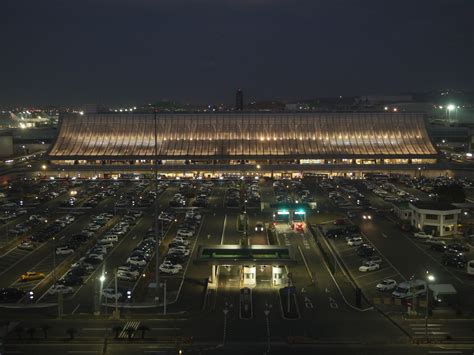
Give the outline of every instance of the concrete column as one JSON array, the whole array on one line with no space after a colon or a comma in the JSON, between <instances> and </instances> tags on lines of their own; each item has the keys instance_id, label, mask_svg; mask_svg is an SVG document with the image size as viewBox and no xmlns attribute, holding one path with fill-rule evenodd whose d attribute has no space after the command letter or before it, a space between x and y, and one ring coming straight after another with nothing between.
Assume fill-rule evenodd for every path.
<instances>
[{"instance_id":1,"label":"concrete column","mask_svg":"<svg viewBox=\"0 0 474 355\"><path fill-rule=\"evenodd\" d=\"M211 273L209 277L209 287L213 288L217 286L218 279L217 274L217 265L212 265L211 268Z\"/></svg>"}]
</instances>

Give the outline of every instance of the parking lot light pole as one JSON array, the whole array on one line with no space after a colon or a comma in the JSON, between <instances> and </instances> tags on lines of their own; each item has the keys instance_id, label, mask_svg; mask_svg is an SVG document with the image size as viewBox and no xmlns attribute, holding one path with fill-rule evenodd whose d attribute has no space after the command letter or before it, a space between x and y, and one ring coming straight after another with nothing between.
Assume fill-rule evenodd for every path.
<instances>
[{"instance_id":1,"label":"parking lot light pole","mask_svg":"<svg viewBox=\"0 0 474 355\"><path fill-rule=\"evenodd\" d=\"M159 268L160 262L159 257L160 249L160 236L158 232L158 153L157 130L157 118L156 105L153 106L154 116L154 157L155 161L154 168L155 172L154 177L155 201L154 202L154 218L155 240L155 303L158 304L160 297L160 272Z\"/></svg>"},{"instance_id":2,"label":"parking lot light pole","mask_svg":"<svg viewBox=\"0 0 474 355\"><path fill-rule=\"evenodd\" d=\"M118 286L117 273L117 269L115 269L114 275L114 279L115 297L115 316L119 315L118 314L118 296L117 298L118 292Z\"/></svg>"},{"instance_id":3,"label":"parking lot light pole","mask_svg":"<svg viewBox=\"0 0 474 355\"><path fill-rule=\"evenodd\" d=\"M425 322L425 336L427 342L428 340L428 327L429 307L429 286L430 282L434 282L435 280L435 276L431 274L427 271L426 274L426 281L427 285L426 294L426 303Z\"/></svg>"},{"instance_id":4,"label":"parking lot light pole","mask_svg":"<svg viewBox=\"0 0 474 355\"><path fill-rule=\"evenodd\" d=\"M56 238L54 235L52 239L53 243L53 268L56 268Z\"/></svg>"}]
</instances>

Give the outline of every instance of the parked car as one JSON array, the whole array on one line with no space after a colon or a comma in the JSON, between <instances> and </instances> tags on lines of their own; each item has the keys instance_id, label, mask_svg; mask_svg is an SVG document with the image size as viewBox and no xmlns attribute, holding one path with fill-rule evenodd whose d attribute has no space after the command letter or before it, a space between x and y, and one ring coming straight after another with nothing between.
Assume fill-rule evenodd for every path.
<instances>
[{"instance_id":1,"label":"parked car","mask_svg":"<svg viewBox=\"0 0 474 355\"><path fill-rule=\"evenodd\" d=\"M358 246L363 244L363 239L360 237L356 237L348 240L347 243L350 246Z\"/></svg>"},{"instance_id":2,"label":"parked car","mask_svg":"<svg viewBox=\"0 0 474 355\"><path fill-rule=\"evenodd\" d=\"M414 238L423 239L431 239L434 237L430 234L428 234L423 231L419 232L415 232L413 235Z\"/></svg>"},{"instance_id":3,"label":"parked car","mask_svg":"<svg viewBox=\"0 0 474 355\"><path fill-rule=\"evenodd\" d=\"M102 296L107 299L111 299L114 300L122 298L122 293L119 291L118 290L116 294L115 291L113 288L107 288L102 291Z\"/></svg>"},{"instance_id":4,"label":"parked car","mask_svg":"<svg viewBox=\"0 0 474 355\"><path fill-rule=\"evenodd\" d=\"M49 289L48 293L51 294L55 294L59 293L66 294L70 294L74 292L74 289L70 286L66 286L62 284L55 284Z\"/></svg>"},{"instance_id":5,"label":"parked car","mask_svg":"<svg viewBox=\"0 0 474 355\"><path fill-rule=\"evenodd\" d=\"M45 278L45 274L43 272L39 272L33 271L31 272L27 272L24 274L20 276L20 281L26 282L27 281L34 281L39 280Z\"/></svg>"},{"instance_id":6,"label":"parked car","mask_svg":"<svg viewBox=\"0 0 474 355\"><path fill-rule=\"evenodd\" d=\"M379 269L380 267L380 265L372 262L373 263L368 263L359 267L359 271L363 272L374 271Z\"/></svg>"},{"instance_id":7,"label":"parked car","mask_svg":"<svg viewBox=\"0 0 474 355\"><path fill-rule=\"evenodd\" d=\"M397 286L397 282L395 280L391 279L385 279L376 285L376 289L379 291L389 291L393 290Z\"/></svg>"},{"instance_id":8,"label":"parked car","mask_svg":"<svg viewBox=\"0 0 474 355\"><path fill-rule=\"evenodd\" d=\"M62 246L64 247L60 247L56 248L56 255L66 255L73 254L74 252L74 250L68 246Z\"/></svg>"},{"instance_id":9,"label":"parked car","mask_svg":"<svg viewBox=\"0 0 474 355\"><path fill-rule=\"evenodd\" d=\"M18 245L18 248L24 250L34 250L35 248L35 244L31 242L28 241L24 241Z\"/></svg>"}]
</instances>

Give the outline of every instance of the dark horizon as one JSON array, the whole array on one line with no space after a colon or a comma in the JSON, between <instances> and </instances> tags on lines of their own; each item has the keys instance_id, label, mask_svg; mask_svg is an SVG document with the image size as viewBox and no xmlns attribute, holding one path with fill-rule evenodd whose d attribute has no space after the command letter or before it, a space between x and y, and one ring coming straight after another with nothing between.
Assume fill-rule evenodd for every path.
<instances>
[{"instance_id":1,"label":"dark horizon","mask_svg":"<svg viewBox=\"0 0 474 355\"><path fill-rule=\"evenodd\" d=\"M0 61L3 89L0 105L80 105L86 103L99 103L107 105L132 104L164 98L175 101L202 104L232 104L235 100L235 89L242 88L246 102L252 98L258 100L308 98L319 96L343 96L406 93L448 88L471 90L474 77L471 65L474 59L474 26L470 18L474 3L461 0L435 0L384 2L372 1L298 1L291 4L276 0L207 0L191 4L181 1L115 0L77 1L64 5L61 1L49 0L38 3L30 0L18 1L8 0L1 5L3 18L0 35L4 50Z\"/></svg>"}]
</instances>

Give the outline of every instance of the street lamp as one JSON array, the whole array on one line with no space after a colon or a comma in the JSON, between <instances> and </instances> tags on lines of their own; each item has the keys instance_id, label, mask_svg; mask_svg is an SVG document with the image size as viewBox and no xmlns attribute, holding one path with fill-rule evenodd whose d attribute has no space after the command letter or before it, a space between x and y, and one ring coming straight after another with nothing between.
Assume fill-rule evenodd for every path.
<instances>
[{"instance_id":1,"label":"street lamp","mask_svg":"<svg viewBox=\"0 0 474 355\"><path fill-rule=\"evenodd\" d=\"M428 339L428 326L429 308L429 293L430 295L429 288L429 284L435 281L436 279L434 275L429 273L429 271L426 271L426 279L427 283L426 296L426 303L425 322L425 337L427 341Z\"/></svg>"}]
</instances>

